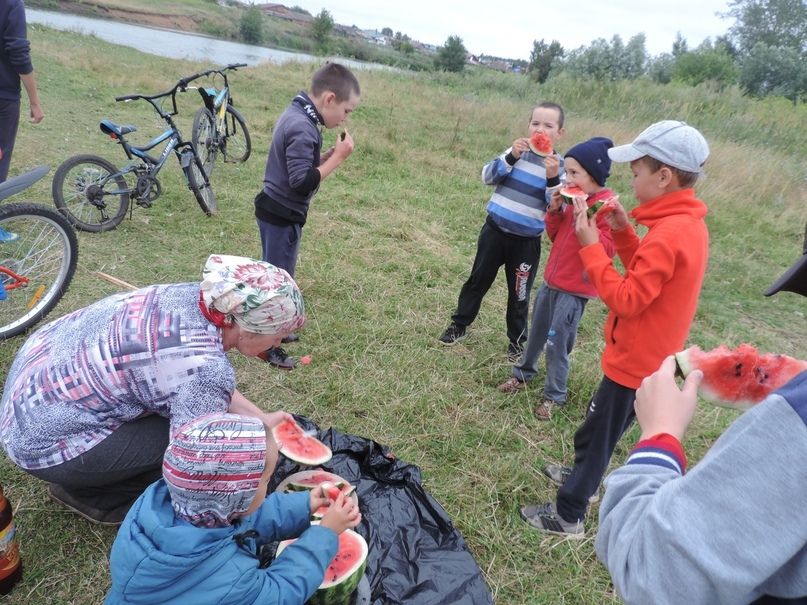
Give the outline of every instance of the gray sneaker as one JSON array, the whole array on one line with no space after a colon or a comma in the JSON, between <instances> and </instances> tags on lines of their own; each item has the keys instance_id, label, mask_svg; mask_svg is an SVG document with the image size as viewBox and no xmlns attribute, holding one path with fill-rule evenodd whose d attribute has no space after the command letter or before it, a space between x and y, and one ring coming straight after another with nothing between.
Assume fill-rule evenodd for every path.
<instances>
[{"instance_id":1,"label":"gray sneaker","mask_svg":"<svg viewBox=\"0 0 807 605\"><path fill-rule=\"evenodd\" d=\"M124 505L112 510L103 510L95 508L82 501L77 499L61 486L56 484L51 483L48 487L48 494L50 499L87 520L93 523L109 526L119 526L125 518L131 504Z\"/></svg>"},{"instance_id":2,"label":"gray sneaker","mask_svg":"<svg viewBox=\"0 0 807 605\"><path fill-rule=\"evenodd\" d=\"M558 486L562 486L568 478L572 471L571 467L564 466L557 464L549 464L542 469L543 474ZM595 503L599 501L599 489L589 498L589 503Z\"/></svg>"},{"instance_id":3,"label":"gray sneaker","mask_svg":"<svg viewBox=\"0 0 807 605\"><path fill-rule=\"evenodd\" d=\"M540 531L552 534L565 536L571 539L582 539L586 536L583 521L568 522L558 515L552 502L547 503L528 505L521 508L520 513L521 517L531 526Z\"/></svg>"}]
</instances>

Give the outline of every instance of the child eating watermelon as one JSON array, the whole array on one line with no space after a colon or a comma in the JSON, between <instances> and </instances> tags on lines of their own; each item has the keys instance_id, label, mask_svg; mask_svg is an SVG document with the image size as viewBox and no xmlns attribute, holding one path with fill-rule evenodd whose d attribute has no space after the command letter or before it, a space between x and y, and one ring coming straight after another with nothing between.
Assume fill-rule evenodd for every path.
<instances>
[{"instance_id":1,"label":"child eating watermelon","mask_svg":"<svg viewBox=\"0 0 807 605\"><path fill-rule=\"evenodd\" d=\"M600 362L604 375L589 405L586 417L574 435L574 467L548 466L543 472L560 485L555 502L529 505L521 509L522 518L539 531L576 538L584 537L583 523L590 498L596 494L617 442L633 422L635 392L643 379L657 369L663 359L683 348L696 310L708 256L709 235L704 219L708 209L692 189L709 154L708 144L699 131L683 122L667 120L649 126L632 143L607 150L613 162L629 162L633 175L632 186L639 204L629 215L649 230L640 240L619 201L611 200L603 210L626 273L619 273L601 242L595 217L588 217L586 200L574 198L576 230L583 267L609 311L605 327L605 348Z\"/></svg>"},{"instance_id":2,"label":"child eating watermelon","mask_svg":"<svg viewBox=\"0 0 807 605\"><path fill-rule=\"evenodd\" d=\"M509 149L483 167L482 176L484 184L496 186L487 204L487 218L479 235L476 254L470 276L462 287L451 323L438 339L441 344L453 345L465 337L467 328L477 316L483 298L493 283L500 267L504 264L508 289L506 320L509 343L508 354L513 361L517 360L527 337L527 321L530 293L540 257L541 241L550 188L559 186L562 173L563 159L551 148L564 134L564 111L558 104L543 102L534 107L530 116L527 138L517 138Z\"/></svg>"},{"instance_id":3,"label":"child eating watermelon","mask_svg":"<svg viewBox=\"0 0 807 605\"><path fill-rule=\"evenodd\" d=\"M675 360L668 356L657 372L643 380L636 396L635 411L643 433L624 466L614 471L606 481L606 493L599 514L600 525L595 544L597 555L609 570L619 596L627 603L677 604L682 603L749 603L807 603L807 519L799 511L807 499L807 371L802 372L734 421L693 469L685 474L686 460L681 441L695 412L701 370L692 371L680 390L674 379ZM784 290L807 296L807 231L803 256L764 294L769 295Z\"/></svg>"},{"instance_id":4,"label":"child eating watermelon","mask_svg":"<svg viewBox=\"0 0 807 605\"><path fill-rule=\"evenodd\" d=\"M499 392L515 393L523 389L537 374L538 360L543 351L546 362L546 375L543 387L543 400L535 409L535 416L541 420L549 420L553 407L565 405L569 367L569 357L575 342L578 326L588 300L597 297L597 291L587 276L579 255L580 245L575 234L575 222L572 204L564 202L564 192L583 196L589 208L613 197L615 192L605 186L611 164L607 151L614 145L610 138L594 137L570 148L564 156L566 180L563 188L553 192L545 219L547 236L553 242L544 273L544 282L537 291L526 347L520 360L512 367L512 376L498 387ZM606 253L613 257L614 247L610 230L603 213L596 218L600 241Z\"/></svg>"},{"instance_id":5,"label":"child eating watermelon","mask_svg":"<svg viewBox=\"0 0 807 605\"><path fill-rule=\"evenodd\" d=\"M234 414L210 414L182 426L170 441L163 464L163 479L151 485L134 504L117 534L110 556L112 586L105 604L206 603L242 605L249 603L305 603L323 581L325 571L337 551L339 533L358 524L362 517L355 502L341 493L333 503L319 490L266 495L267 485L277 463L278 450L273 438L258 419ZM261 545L274 541L299 536L268 568L259 568ZM329 508L317 526L308 522L313 511L328 504Z\"/></svg>"}]
</instances>

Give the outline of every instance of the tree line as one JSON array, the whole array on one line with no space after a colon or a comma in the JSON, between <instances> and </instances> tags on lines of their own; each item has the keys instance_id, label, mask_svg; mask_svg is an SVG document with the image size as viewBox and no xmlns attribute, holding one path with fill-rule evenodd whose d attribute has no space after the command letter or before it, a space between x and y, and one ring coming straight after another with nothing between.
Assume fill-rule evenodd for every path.
<instances>
[{"instance_id":1,"label":"tree line","mask_svg":"<svg viewBox=\"0 0 807 605\"><path fill-rule=\"evenodd\" d=\"M676 81L692 85L710 82L720 88L738 84L744 93L758 97L770 95L784 96L795 103L807 99L807 0L734 0L729 3L729 11L722 16L735 19L727 33L712 40L708 38L696 48L689 49L687 42L679 32L670 51L651 58L646 51L644 34L635 35L626 44L617 34L609 40L597 39L589 45L568 51L556 40L547 43L544 39L534 41L528 68L528 76L539 84L562 72L603 81L641 78L646 77L663 84Z\"/></svg>"}]
</instances>

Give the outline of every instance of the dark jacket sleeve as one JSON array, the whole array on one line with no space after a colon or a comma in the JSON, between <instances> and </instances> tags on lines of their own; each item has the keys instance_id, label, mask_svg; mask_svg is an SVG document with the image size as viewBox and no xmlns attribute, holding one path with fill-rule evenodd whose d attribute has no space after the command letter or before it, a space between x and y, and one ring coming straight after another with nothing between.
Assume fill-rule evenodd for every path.
<instances>
[{"instance_id":1,"label":"dark jacket sleeve","mask_svg":"<svg viewBox=\"0 0 807 605\"><path fill-rule=\"evenodd\" d=\"M23 75L33 72L33 67L30 56L30 44L26 36L26 23L24 6L21 1L12 1L6 19L3 24L2 39L3 53L5 60L17 74Z\"/></svg>"}]
</instances>

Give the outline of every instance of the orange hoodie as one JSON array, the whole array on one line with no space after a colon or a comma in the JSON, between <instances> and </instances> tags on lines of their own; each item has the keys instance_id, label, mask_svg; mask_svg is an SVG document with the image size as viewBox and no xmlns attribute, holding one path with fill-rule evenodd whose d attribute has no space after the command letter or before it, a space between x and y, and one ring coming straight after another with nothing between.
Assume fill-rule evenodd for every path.
<instances>
[{"instance_id":1,"label":"orange hoodie","mask_svg":"<svg viewBox=\"0 0 807 605\"><path fill-rule=\"evenodd\" d=\"M610 310L605 326L605 348L601 362L602 370L608 378L623 386L635 389L639 387L643 378L656 371L665 357L683 349L695 312L707 264L709 236L704 218L707 213L706 205L694 197L694 189L687 188L663 195L637 207L628 214L639 223L649 228L647 233L641 241L631 226L612 232L617 253L626 269L624 277L618 272L599 242L582 248L580 253L584 266L600 297Z\"/></svg>"}]
</instances>

